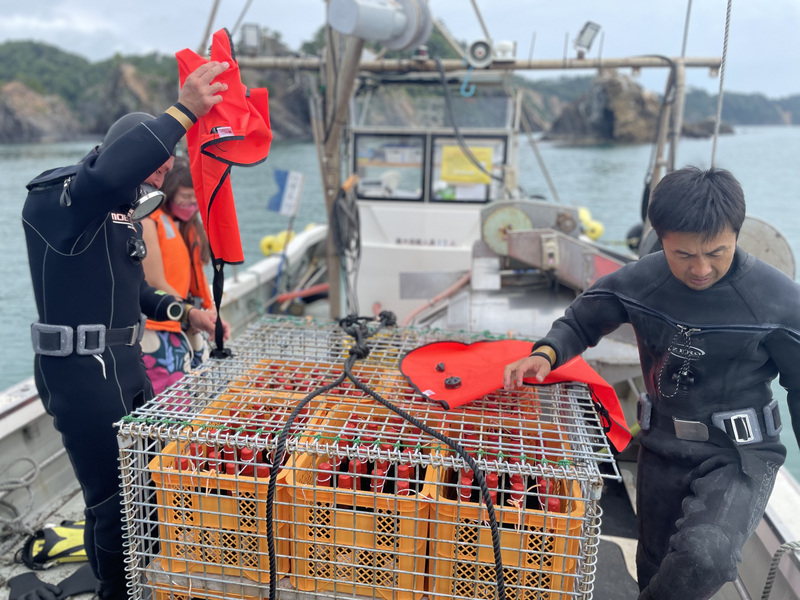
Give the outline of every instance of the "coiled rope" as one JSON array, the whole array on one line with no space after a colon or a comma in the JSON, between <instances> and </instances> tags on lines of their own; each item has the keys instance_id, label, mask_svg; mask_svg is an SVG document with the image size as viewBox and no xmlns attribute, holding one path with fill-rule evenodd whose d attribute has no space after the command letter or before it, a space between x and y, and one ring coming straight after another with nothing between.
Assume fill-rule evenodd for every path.
<instances>
[{"instance_id":1,"label":"coiled rope","mask_svg":"<svg viewBox=\"0 0 800 600\"><path fill-rule=\"evenodd\" d=\"M795 541L782 544L776 551L773 557L762 594L761 600L768 600L776 577L779 564L782 557L787 551L792 550L796 552L800 550L800 542Z\"/></svg>"},{"instance_id":2,"label":"coiled rope","mask_svg":"<svg viewBox=\"0 0 800 600\"><path fill-rule=\"evenodd\" d=\"M31 489L31 485L35 482L38 477L40 470L38 463L31 458L23 456L0 471L0 475L4 475L12 466L22 462L29 462L33 467L20 477L0 481L0 491L3 495L19 489L25 489L28 495L28 504L21 512L8 502L0 501L1 505L9 509L12 513L16 513L16 517L8 518L0 516L0 522L16 531L26 533L30 533L30 529L22 524L22 520L31 512L34 502L34 495Z\"/></svg>"}]
</instances>

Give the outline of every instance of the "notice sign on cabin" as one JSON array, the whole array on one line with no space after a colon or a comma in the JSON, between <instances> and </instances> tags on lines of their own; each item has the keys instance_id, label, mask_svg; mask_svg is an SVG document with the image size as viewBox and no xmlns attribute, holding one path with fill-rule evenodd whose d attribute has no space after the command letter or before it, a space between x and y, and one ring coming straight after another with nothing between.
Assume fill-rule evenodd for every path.
<instances>
[{"instance_id":1,"label":"notice sign on cabin","mask_svg":"<svg viewBox=\"0 0 800 600\"><path fill-rule=\"evenodd\" d=\"M493 151L491 147L467 147L486 171L485 173L478 169L458 145L447 145L442 147L441 172L441 180L453 183L472 183L489 184L491 180L488 174L491 170Z\"/></svg>"}]
</instances>

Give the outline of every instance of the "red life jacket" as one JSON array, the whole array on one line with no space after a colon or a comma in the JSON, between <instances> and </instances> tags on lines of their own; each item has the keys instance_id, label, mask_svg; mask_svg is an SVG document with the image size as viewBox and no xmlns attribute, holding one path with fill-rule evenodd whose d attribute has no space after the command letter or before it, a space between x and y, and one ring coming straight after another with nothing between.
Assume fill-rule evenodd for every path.
<instances>
[{"instance_id":1,"label":"red life jacket","mask_svg":"<svg viewBox=\"0 0 800 600\"><path fill-rule=\"evenodd\" d=\"M448 410L464 405L502 388L504 366L530 353L532 342L523 340L507 339L503 340L480 341L469 344L453 341L436 342L422 346L406 354L401 361L400 369L412 385L423 395L442 404ZM550 373L543 383L539 384L535 379L526 379L525 384L544 385L568 381L582 382L588 385L594 398L599 402L598 410L602 425L609 439L618 451L622 451L628 444L631 438L622 409L614 389L581 358L576 357ZM461 380L458 388L447 387L445 379L450 376L456 376ZM444 372L436 368L440 363L444 363Z\"/></svg>"},{"instance_id":2,"label":"red life jacket","mask_svg":"<svg viewBox=\"0 0 800 600\"><path fill-rule=\"evenodd\" d=\"M229 174L232 165L249 166L261 163L267 158L272 138L269 120L267 88L248 89L241 81L239 68L233 53L230 36L225 28L214 33L211 49L211 61L228 62L231 66L214 81L226 83L229 89L221 93L224 100L216 105L191 128L186 135L193 181L202 219L208 235L214 264L226 263L236 264L244 261ZM207 61L188 48L177 53L181 86L189 74Z\"/></svg>"}]
</instances>

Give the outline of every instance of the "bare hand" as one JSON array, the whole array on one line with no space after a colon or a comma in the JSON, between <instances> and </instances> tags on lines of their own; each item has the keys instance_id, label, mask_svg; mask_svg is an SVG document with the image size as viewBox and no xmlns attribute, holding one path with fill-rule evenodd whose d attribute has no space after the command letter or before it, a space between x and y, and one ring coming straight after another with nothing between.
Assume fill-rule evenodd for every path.
<instances>
[{"instance_id":1,"label":"bare hand","mask_svg":"<svg viewBox=\"0 0 800 600\"><path fill-rule=\"evenodd\" d=\"M187 76L179 95L179 102L199 118L208 113L212 107L222 101L224 97L219 93L228 90L227 84L213 80L229 68L229 62L214 62L204 63Z\"/></svg>"},{"instance_id":2,"label":"bare hand","mask_svg":"<svg viewBox=\"0 0 800 600\"><path fill-rule=\"evenodd\" d=\"M519 360L506 366L504 370L504 387L507 391L522 386L523 378L534 376L538 382L543 382L551 370L551 366L550 362L547 358L540 356L530 356Z\"/></svg>"},{"instance_id":3,"label":"bare hand","mask_svg":"<svg viewBox=\"0 0 800 600\"><path fill-rule=\"evenodd\" d=\"M192 329L205 332L212 336L215 334L215 330L217 315L216 311L212 309L207 310L199 309L191 309L188 315L189 323ZM222 320L223 332L223 340L227 340L230 336L230 325L224 320Z\"/></svg>"}]
</instances>

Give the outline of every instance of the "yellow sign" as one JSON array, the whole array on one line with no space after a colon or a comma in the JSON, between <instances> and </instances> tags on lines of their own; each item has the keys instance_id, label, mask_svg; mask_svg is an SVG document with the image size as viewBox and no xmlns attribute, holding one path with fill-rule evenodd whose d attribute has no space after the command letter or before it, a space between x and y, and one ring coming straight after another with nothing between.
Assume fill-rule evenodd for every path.
<instances>
[{"instance_id":1,"label":"yellow sign","mask_svg":"<svg viewBox=\"0 0 800 600\"><path fill-rule=\"evenodd\" d=\"M488 184L491 180L490 176L478 169L462 150L459 146L455 145L442 146L441 179L447 182L458 183L477 183ZM481 147L467 147L487 172L491 172L491 167L493 155L493 148L483 146Z\"/></svg>"}]
</instances>

